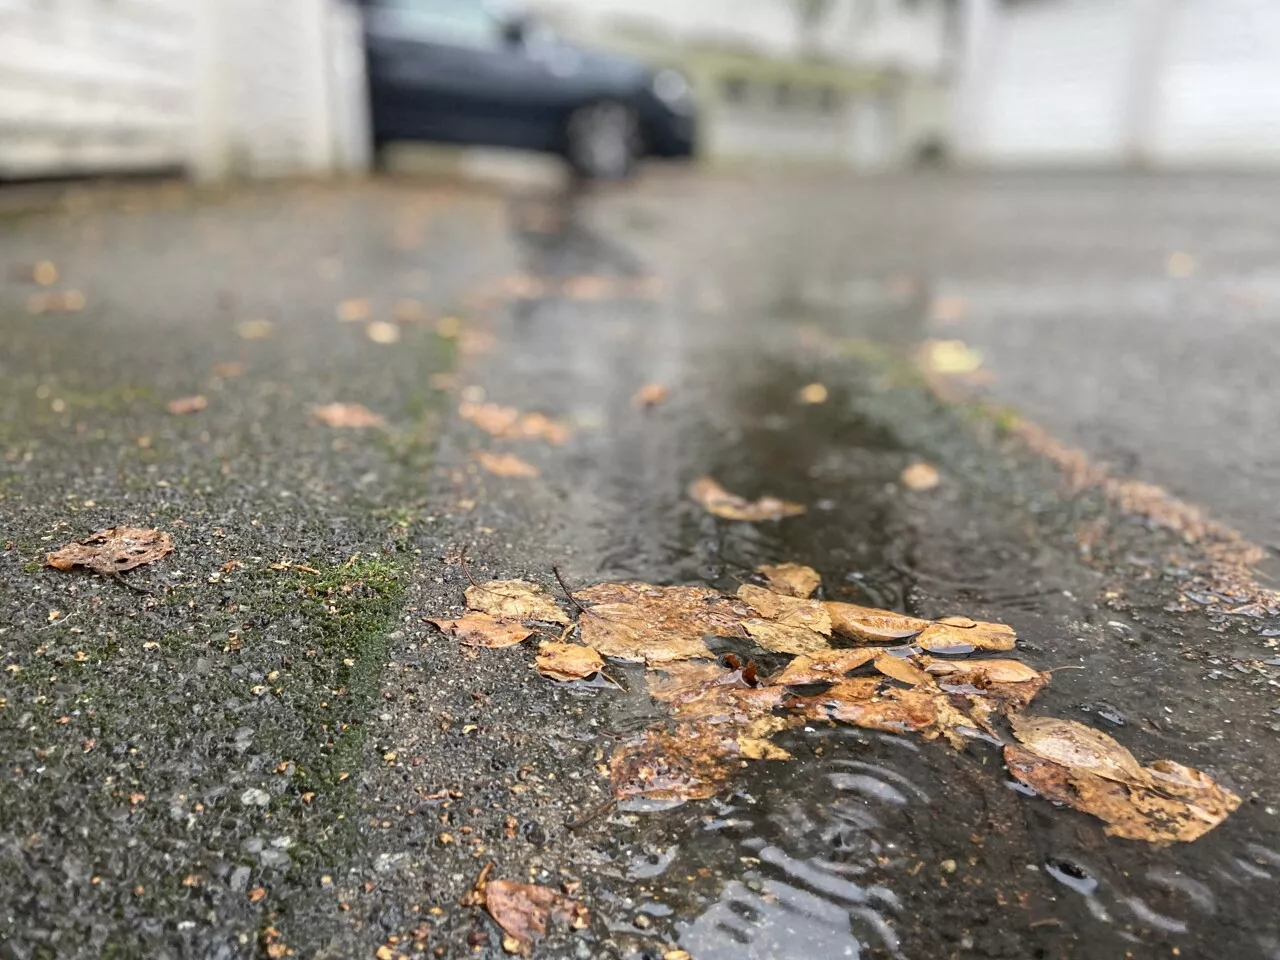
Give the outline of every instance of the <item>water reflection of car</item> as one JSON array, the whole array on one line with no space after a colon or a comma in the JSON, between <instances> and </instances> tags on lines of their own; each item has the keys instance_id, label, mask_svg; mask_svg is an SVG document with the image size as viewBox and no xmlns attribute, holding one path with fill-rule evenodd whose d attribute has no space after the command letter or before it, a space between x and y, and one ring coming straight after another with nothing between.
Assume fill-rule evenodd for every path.
<instances>
[{"instance_id":1,"label":"water reflection of car","mask_svg":"<svg viewBox=\"0 0 1280 960\"><path fill-rule=\"evenodd\" d=\"M692 92L684 76L671 69L653 69L625 58L588 51L566 42L531 17L477 0L363 0L375 151L379 153L390 141L407 140L520 148L564 156L577 173L590 178L620 178L630 173L638 159L648 156L679 158L693 155L697 118Z\"/></svg>"}]
</instances>

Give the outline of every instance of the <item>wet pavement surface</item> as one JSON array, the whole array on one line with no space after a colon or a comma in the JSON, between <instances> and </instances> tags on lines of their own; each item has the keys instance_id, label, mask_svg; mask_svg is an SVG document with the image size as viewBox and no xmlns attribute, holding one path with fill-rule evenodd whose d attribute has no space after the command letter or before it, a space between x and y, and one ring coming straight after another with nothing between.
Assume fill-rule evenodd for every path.
<instances>
[{"instance_id":1,"label":"wet pavement surface","mask_svg":"<svg viewBox=\"0 0 1280 960\"><path fill-rule=\"evenodd\" d=\"M1251 181L909 179L796 185L679 177L568 200L403 181L327 188L284 186L211 199L148 189L0 224L0 260L17 268L48 258L87 300L80 313L30 315L25 299L40 288L12 278L4 286L0 448L0 658L0 804L0 935L7 956L503 956L501 932L463 898L480 872L574 890L592 912L588 929L552 931L535 956L656 958L979 957L1280 957L1280 799L1280 619L1273 608L1228 615L1223 598L1188 596L1203 548L1085 492L1068 496L1057 470L969 408L936 399L909 360L923 337L962 337L985 352L995 396L1106 460L1119 444L1142 455L1118 466L1209 504L1256 538L1267 537L1266 460L1264 353L1230 366L1262 334L1266 297L1254 303L1259 331L1213 338L1206 325L1218 284L1164 275L1170 251L1258 249L1231 269L1266 278L1259 212L1240 200ZM607 758L618 742L662 719L638 668L616 665L617 686L557 686L534 673L532 646L466 651L423 620L462 610L463 554L475 578L524 577L555 593L617 578L736 589L759 563L806 562L823 574L824 596L934 617L957 613L1016 627L1019 660L1056 672L1033 712L1083 721L1111 733L1145 762L1164 757L1204 770L1245 798L1239 811L1197 843L1160 847L1104 836L1101 823L1014 788L995 744L975 738L962 751L908 737L816 724L780 736L793 760L748 764L718 797L655 814L610 808ZM44 552L118 522L169 530L173 555L116 581L42 568ZM573 427L566 445L496 440L454 415L460 396L546 413ZM804 517L751 525L709 517L684 492L704 474L749 497L770 494L809 505ZM1187 373L1172 411L1138 377L1095 408L1101 390L1175 348L1150 325L1176 316ZM385 429L338 431L315 421L314 405L358 402L387 418ZM503 480L479 469L477 451L515 452L541 475ZM912 493L898 479L918 459L938 465L940 487ZM400 312L397 343L372 343L364 325ZM1199 453L1163 424L1190 405ZM637 411L631 397L654 381L670 388L668 403ZM208 408L182 417L165 412L168 399L201 393ZM822 405L798 404L799 389L816 381L830 393ZM369 317L342 323L337 306L367 298ZM963 316L939 319L935 296L964 299ZM1192 335L1213 341L1200 371Z\"/></svg>"}]
</instances>

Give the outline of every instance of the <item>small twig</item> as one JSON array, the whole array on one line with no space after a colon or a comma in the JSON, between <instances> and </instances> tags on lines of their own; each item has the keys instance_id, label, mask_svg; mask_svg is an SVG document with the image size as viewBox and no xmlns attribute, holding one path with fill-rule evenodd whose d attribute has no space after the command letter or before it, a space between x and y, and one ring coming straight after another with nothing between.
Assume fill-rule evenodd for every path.
<instances>
[{"instance_id":1,"label":"small twig","mask_svg":"<svg viewBox=\"0 0 1280 960\"><path fill-rule=\"evenodd\" d=\"M579 612L584 613L589 617L594 617L595 614L578 602L573 596L573 591L567 588L568 586L559 572L559 567L552 567L552 572L556 576L556 580L567 597L569 602L579 609Z\"/></svg>"},{"instance_id":2,"label":"small twig","mask_svg":"<svg viewBox=\"0 0 1280 960\"><path fill-rule=\"evenodd\" d=\"M45 630L62 625L64 623L75 615L75 611L74 611L62 617L49 623L44 627L39 629Z\"/></svg>"},{"instance_id":3,"label":"small twig","mask_svg":"<svg viewBox=\"0 0 1280 960\"><path fill-rule=\"evenodd\" d=\"M579 817L567 819L564 826L569 830L576 830L592 822L615 807L617 802L616 798L611 798L598 806L587 811Z\"/></svg>"},{"instance_id":4,"label":"small twig","mask_svg":"<svg viewBox=\"0 0 1280 960\"><path fill-rule=\"evenodd\" d=\"M463 572L470 584L478 589L497 593L477 582L469 570L466 559L466 548L465 546L460 549L459 556L459 561Z\"/></svg>"}]
</instances>

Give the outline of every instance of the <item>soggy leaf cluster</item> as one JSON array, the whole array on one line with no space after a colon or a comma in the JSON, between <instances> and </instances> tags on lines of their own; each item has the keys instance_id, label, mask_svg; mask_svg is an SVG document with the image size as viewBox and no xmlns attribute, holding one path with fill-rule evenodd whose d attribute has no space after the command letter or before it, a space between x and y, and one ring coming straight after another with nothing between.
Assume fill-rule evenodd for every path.
<instances>
[{"instance_id":1,"label":"soggy leaf cluster","mask_svg":"<svg viewBox=\"0 0 1280 960\"><path fill-rule=\"evenodd\" d=\"M1194 841L1238 808L1240 799L1200 772L1166 760L1143 767L1115 739L1078 723L1026 715L1025 710L1051 677L1016 659L967 656L1014 650L1017 637L1010 626L955 616L934 621L852 604L814 599L822 580L812 568L794 563L759 568L765 586L744 583L733 597L699 586L660 586L639 582L601 583L569 597L579 614L575 623L542 587L518 580L473 584L465 593L472 613L454 620L431 620L462 643L493 647L515 645L533 633L530 622L564 625L560 639L541 643L535 666L544 677L566 683L604 674L606 659L645 664L650 697L667 708L667 720L618 745L609 761L614 800L626 810L658 810L714 796L746 762L792 758L774 738L784 731L816 723L840 724L945 742L960 750L973 738L999 743L1010 773L1041 796L1104 820L1108 835L1153 842ZM756 663L731 653L719 658L708 641L716 637L792 659L771 675L762 675ZM581 643L563 642L576 627Z\"/></svg>"}]
</instances>

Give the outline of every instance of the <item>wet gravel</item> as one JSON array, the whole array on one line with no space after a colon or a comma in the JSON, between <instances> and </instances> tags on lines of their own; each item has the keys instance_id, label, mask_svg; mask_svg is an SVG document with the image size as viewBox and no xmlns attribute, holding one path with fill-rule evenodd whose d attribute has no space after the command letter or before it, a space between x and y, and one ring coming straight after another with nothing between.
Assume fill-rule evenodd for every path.
<instances>
[{"instance_id":1,"label":"wet gravel","mask_svg":"<svg viewBox=\"0 0 1280 960\"><path fill-rule=\"evenodd\" d=\"M284 187L211 201L149 191L127 205L10 222L0 232L0 256L14 264L50 258L87 294L82 314L27 317L24 286L7 286L0 313L12 350L3 357L3 604L0 730L7 772L0 799L12 813L0 849L5 949L15 956L237 956L502 955L498 928L460 900L480 872L572 889L593 911L587 931L555 931L537 950L546 957L910 957L1276 956L1277 772L1275 620L1174 611L1191 547L1088 496L1067 499L1055 471L1004 440L995 425L934 401L901 358L925 330L925 291L900 282L904 271L925 279L946 255L911 202L891 221L893 182L849 188L841 229L814 217L813 200L755 183L657 180L632 192L579 198L571 206L401 182L332 189ZM635 671L618 670L624 689L556 686L536 676L529 647L465 652L422 620L461 609L464 549L474 576L525 576L558 593L553 565L571 586L616 578L735 587L758 562L805 561L822 572L827 596L934 616L956 613L1013 624L1026 662L1058 671L1035 711L1100 725L1145 760L1167 757L1205 770L1246 797L1241 810L1198 844L1162 849L1104 837L1100 824L1011 788L995 747L975 740L964 751L858 730L812 728L785 735L794 762L750 766L720 798L658 815L613 812L601 768L614 744L658 715ZM456 420L429 377L455 363L456 345L409 323L398 346L379 346L333 315L337 301L366 296L380 318L407 296L493 335L471 338L455 386L572 424L567 446L496 440ZM161 525L179 542L172 558L128 575L147 595L100 579L39 569L43 552L104 525ZM771 494L811 505L808 515L778 524L732 524L704 515L683 493L703 473L746 495ZM516 267L537 276L607 278L488 308L477 293ZM312 403L361 402L389 418L388 431L336 433L309 420ZM480 472L472 452L511 449L542 471L537 479L499 479ZM903 490L898 474L918 458L938 464L944 482L926 494ZM163 412L170 397L206 392L209 409L180 419ZM671 387L669 403L639 412L630 397L649 381ZM277 324L269 340L239 340L235 324L259 317ZM1080 532L1104 517L1106 538L1082 554ZM243 361L240 379L210 380L213 362ZM825 405L795 403L809 382L829 387ZM966 247L949 254L976 271L982 258Z\"/></svg>"}]
</instances>

